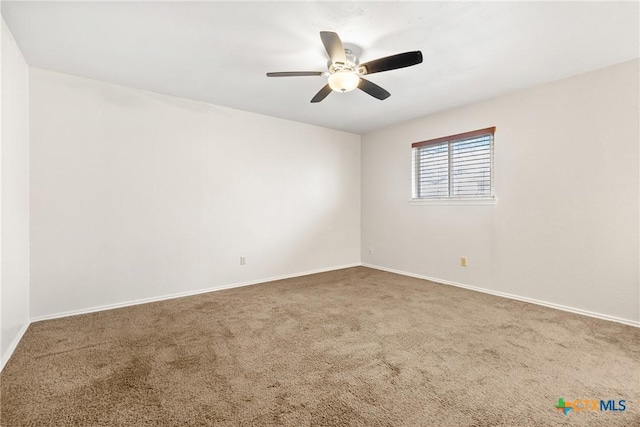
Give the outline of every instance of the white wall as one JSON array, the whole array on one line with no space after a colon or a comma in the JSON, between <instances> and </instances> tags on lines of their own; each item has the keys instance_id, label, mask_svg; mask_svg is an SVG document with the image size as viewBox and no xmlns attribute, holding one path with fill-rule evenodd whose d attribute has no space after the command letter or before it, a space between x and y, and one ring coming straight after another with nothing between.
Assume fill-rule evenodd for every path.
<instances>
[{"instance_id":1,"label":"white wall","mask_svg":"<svg viewBox=\"0 0 640 427\"><path fill-rule=\"evenodd\" d=\"M362 173L360 177L360 138L355 135L31 68L31 315L36 318L143 299L355 264L360 262L562 305L637 322L639 318L639 179L638 60L517 93L426 117L364 135L362 149ZM411 142L496 125L496 189L498 204L491 206L410 206L410 148ZM362 177L362 239L360 243L360 183ZM469 267L459 267L459 257L467 256ZM246 256L247 266L239 266L238 257Z\"/></svg>"},{"instance_id":2,"label":"white wall","mask_svg":"<svg viewBox=\"0 0 640 427\"><path fill-rule=\"evenodd\" d=\"M362 142L362 256L363 263L566 306L635 322L639 322L639 139L639 61L635 60L499 98L418 119L364 135ZM411 185L411 143L497 125L495 140L495 187L499 203L490 206L410 205ZM468 257L468 268L460 267L459 258Z\"/></svg>"},{"instance_id":3,"label":"white wall","mask_svg":"<svg viewBox=\"0 0 640 427\"><path fill-rule=\"evenodd\" d=\"M355 264L360 262L360 136L303 124L32 68L30 76L31 148L31 315L35 318L106 305ZM239 265L239 256L246 256L246 266Z\"/></svg>"},{"instance_id":4,"label":"white wall","mask_svg":"<svg viewBox=\"0 0 640 427\"><path fill-rule=\"evenodd\" d=\"M0 366L3 367L29 323L29 144L28 67L17 45L3 19L1 23L2 40L1 93L2 93L0 161L0 199L1 203L0 216L0 278L1 336L0 343L1 361Z\"/></svg>"}]
</instances>

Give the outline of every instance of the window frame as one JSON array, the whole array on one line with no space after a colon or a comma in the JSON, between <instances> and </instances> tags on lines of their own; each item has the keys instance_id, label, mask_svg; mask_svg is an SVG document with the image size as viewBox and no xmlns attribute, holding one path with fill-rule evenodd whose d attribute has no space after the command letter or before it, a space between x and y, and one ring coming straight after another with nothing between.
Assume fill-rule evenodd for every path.
<instances>
[{"instance_id":1,"label":"window frame","mask_svg":"<svg viewBox=\"0 0 640 427\"><path fill-rule=\"evenodd\" d=\"M411 171L411 204L421 205L430 204L495 204L497 200L495 196L494 163L494 154L495 148L494 144L496 126L467 132L416 142L411 145L411 160L412 164ZM417 175L419 173L418 160L416 154L418 149L421 147L446 143L448 153L447 158L449 163L449 167L447 171L447 178L450 183L452 179L451 158L451 154L452 146L455 142L485 135L491 135L490 150L490 194L485 196L453 196L449 195L441 197L416 197L418 184Z\"/></svg>"}]
</instances>

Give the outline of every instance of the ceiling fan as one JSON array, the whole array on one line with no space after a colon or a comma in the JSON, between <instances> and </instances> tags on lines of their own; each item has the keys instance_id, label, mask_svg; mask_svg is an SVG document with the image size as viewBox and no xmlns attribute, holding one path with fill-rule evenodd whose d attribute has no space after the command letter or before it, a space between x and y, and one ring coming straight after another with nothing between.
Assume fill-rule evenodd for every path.
<instances>
[{"instance_id":1,"label":"ceiling fan","mask_svg":"<svg viewBox=\"0 0 640 427\"><path fill-rule=\"evenodd\" d=\"M268 72L266 77L328 76L328 83L311 99L311 103L316 103L321 101L333 91L342 92L348 92L357 88L378 99L383 100L389 97L390 93L381 87L363 78L362 76L411 66L422 63L422 53L418 51L407 52L377 59L361 64L349 49L345 49L338 35L334 32L323 31L319 34L330 59L327 72L318 71L302 72Z\"/></svg>"}]
</instances>

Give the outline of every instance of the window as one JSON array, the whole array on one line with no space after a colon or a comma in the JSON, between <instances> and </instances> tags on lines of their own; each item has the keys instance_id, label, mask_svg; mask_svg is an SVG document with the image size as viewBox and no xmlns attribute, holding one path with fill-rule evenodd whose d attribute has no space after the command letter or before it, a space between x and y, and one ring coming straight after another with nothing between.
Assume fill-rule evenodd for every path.
<instances>
[{"instance_id":1,"label":"window","mask_svg":"<svg viewBox=\"0 0 640 427\"><path fill-rule=\"evenodd\" d=\"M412 144L413 168L413 200L442 199L446 200L461 199L493 199L493 143L495 127L419 142Z\"/></svg>"}]
</instances>

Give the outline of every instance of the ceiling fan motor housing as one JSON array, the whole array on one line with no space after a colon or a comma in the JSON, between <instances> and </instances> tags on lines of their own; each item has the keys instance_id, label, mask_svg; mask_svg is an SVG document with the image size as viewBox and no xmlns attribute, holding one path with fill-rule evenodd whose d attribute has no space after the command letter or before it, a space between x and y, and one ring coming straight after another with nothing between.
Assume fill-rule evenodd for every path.
<instances>
[{"instance_id":1,"label":"ceiling fan motor housing","mask_svg":"<svg viewBox=\"0 0 640 427\"><path fill-rule=\"evenodd\" d=\"M340 71L347 71L358 72L358 66L359 62L358 58L354 55L350 49L344 49L345 53L346 61L345 63L339 62L335 62L329 61L328 64L329 71L332 73Z\"/></svg>"}]
</instances>

